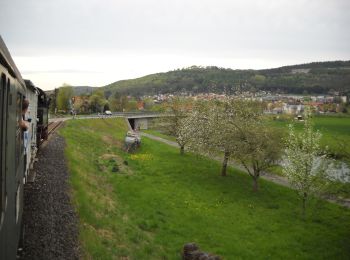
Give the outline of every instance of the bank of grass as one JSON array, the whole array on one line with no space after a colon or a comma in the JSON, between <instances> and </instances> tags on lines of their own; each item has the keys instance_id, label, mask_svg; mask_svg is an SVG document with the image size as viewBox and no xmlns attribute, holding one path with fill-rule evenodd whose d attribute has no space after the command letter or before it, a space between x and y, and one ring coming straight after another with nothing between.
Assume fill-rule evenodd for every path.
<instances>
[{"instance_id":1,"label":"bank of grass","mask_svg":"<svg viewBox=\"0 0 350 260\"><path fill-rule=\"evenodd\" d=\"M346 116L315 116L312 120L315 129L319 130L322 134L321 144L325 147L328 147L328 152L336 158L346 161L350 164L350 117ZM282 117L276 120L272 120L272 117L268 117L267 119L270 125L274 127L278 128L287 133L287 128L288 124L293 123L293 121L295 125L297 130L301 130L304 122L299 122L290 117Z\"/></svg>"},{"instance_id":2,"label":"bank of grass","mask_svg":"<svg viewBox=\"0 0 350 260\"><path fill-rule=\"evenodd\" d=\"M334 157L334 158L342 160L350 164L350 116L344 115L333 115L331 116L327 115L321 116L316 116L312 119L315 129L319 130L322 134L321 145L326 148L327 146L328 153ZM275 116L267 116L265 117L267 124L278 129L283 132L286 137L288 130L287 126L293 122L296 127L297 131L302 129L303 123L302 121L296 121L293 116L287 115L279 115L277 120ZM144 132L155 135L171 141L176 141L176 137L167 135L156 129L152 129L150 130L144 130Z\"/></svg>"},{"instance_id":3,"label":"bank of grass","mask_svg":"<svg viewBox=\"0 0 350 260\"><path fill-rule=\"evenodd\" d=\"M73 197L80 219L80 239L85 259L180 259L180 250L184 243L197 242L203 250L219 254L225 259L350 259L350 211L333 204L321 202L311 205L305 222L300 216L300 205L294 191L266 181L260 180L261 190L257 193L252 192L251 178L233 169L229 169L229 176L224 178L220 176L220 163L189 154L180 155L177 149L143 137L141 150L134 154L126 154L120 150L126 129L124 122L120 119L95 119L93 120L70 120L60 132L67 141L66 154L71 174L70 180L73 192Z\"/></svg>"},{"instance_id":4,"label":"bank of grass","mask_svg":"<svg viewBox=\"0 0 350 260\"><path fill-rule=\"evenodd\" d=\"M342 161L346 163L350 168L350 117L346 115L340 115L334 115L330 116L328 115L314 116L312 120L315 129L319 130L322 133L321 144L327 152L330 155L334 158ZM270 117L268 122L274 127L278 128L285 132L285 135L287 135L287 127L289 123L294 123L297 131L301 130L303 126L303 122L296 121L291 117L286 116L279 119L274 120ZM337 195L341 198L350 198L350 183L335 183L331 186L334 186L333 190L337 191ZM282 168L278 166L269 171L282 176Z\"/></svg>"},{"instance_id":5,"label":"bank of grass","mask_svg":"<svg viewBox=\"0 0 350 260\"><path fill-rule=\"evenodd\" d=\"M152 135L157 136L170 141L176 142L176 137L174 136L168 135L163 133L159 130L153 129L146 129L148 130L143 130L141 131Z\"/></svg>"}]
</instances>

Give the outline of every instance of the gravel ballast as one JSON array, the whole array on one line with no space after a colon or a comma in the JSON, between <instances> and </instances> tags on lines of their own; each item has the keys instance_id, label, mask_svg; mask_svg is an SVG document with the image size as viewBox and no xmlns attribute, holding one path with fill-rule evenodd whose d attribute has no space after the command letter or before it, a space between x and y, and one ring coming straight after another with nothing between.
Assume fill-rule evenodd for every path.
<instances>
[{"instance_id":1,"label":"gravel ballast","mask_svg":"<svg viewBox=\"0 0 350 260\"><path fill-rule=\"evenodd\" d=\"M39 160L34 167L36 177L34 183L26 183L24 191L24 211L23 215L24 233L23 251L21 254L21 259L79 259L78 232L78 219L71 201L68 180L68 171L64 154L65 143L64 138L54 133L48 142L39 152L37 156Z\"/></svg>"}]
</instances>

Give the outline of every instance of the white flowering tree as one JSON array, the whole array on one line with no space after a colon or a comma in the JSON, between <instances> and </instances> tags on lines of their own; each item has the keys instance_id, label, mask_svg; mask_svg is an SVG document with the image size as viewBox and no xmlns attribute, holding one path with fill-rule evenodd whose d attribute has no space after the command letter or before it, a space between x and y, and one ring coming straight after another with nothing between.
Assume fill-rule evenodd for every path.
<instances>
[{"instance_id":1,"label":"white flowering tree","mask_svg":"<svg viewBox=\"0 0 350 260\"><path fill-rule=\"evenodd\" d=\"M180 147L180 153L184 155L185 146L189 141L191 132L190 131L190 124L188 118L189 112L192 108L192 104L191 100L179 97L173 97L170 101L165 104L163 109L164 117L161 117L156 124L158 128L162 130L168 134L174 136L176 140Z\"/></svg>"},{"instance_id":2,"label":"white flowering tree","mask_svg":"<svg viewBox=\"0 0 350 260\"><path fill-rule=\"evenodd\" d=\"M253 180L253 190L258 192L258 180L262 173L267 170L272 166L277 165L279 159L280 159L282 147L281 142L281 133L276 129L272 129L264 125L264 123L258 120L254 120L240 132L236 139L232 141L237 145L238 149L233 152L233 157L242 164Z\"/></svg>"},{"instance_id":3,"label":"white flowering tree","mask_svg":"<svg viewBox=\"0 0 350 260\"><path fill-rule=\"evenodd\" d=\"M208 154L216 156L223 154L223 159L221 173L222 176L226 176L228 162L232 155L237 154L241 151L241 145L239 139L247 129L251 129L255 121L259 121L261 113L257 103L240 100L236 100L228 97L223 100L218 101L218 100L198 102L194 107L193 112L190 116L190 120L192 127L191 149L192 148L202 154Z\"/></svg>"},{"instance_id":4,"label":"white flowering tree","mask_svg":"<svg viewBox=\"0 0 350 260\"><path fill-rule=\"evenodd\" d=\"M309 109L306 109L304 115L304 123L302 131L296 131L294 125L289 125L289 135L286 141L286 147L284 161L283 173L288 179L290 183L296 190L302 201L302 213L305 217L306 205L310 195L316 194L321 191L326 184L327 183L326 172L328 165L325 155L326 154L321 147L320 144L321 135L319 131L314 131L311 121L311 113Z\"/></svg>"},{"instance_id":5,"label":"white flowering tree","mask_svg":"<svg viewBox=\"0 0 350 260\"><path fill-rule=\"evenodd\" d=\"M176 127L177 127L175 135L176 136L176 140L180 147L180 154L183 155L185 146L188 144L191 138L192 134L192 128L190 118L186 115L179 119L179 120Z\"/></svg>"}]
</instances>

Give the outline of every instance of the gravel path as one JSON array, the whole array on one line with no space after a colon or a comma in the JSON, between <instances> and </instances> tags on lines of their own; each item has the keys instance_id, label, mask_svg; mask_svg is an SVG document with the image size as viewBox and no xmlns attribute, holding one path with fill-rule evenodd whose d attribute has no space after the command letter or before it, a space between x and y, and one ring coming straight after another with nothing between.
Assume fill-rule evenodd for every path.
<instances>
[{"instance_id":1,"label":"gravel path","mask_svg":"<svg viewBox=\"0 0 350 260\"><path fill-rule=\"evenodd\" d=\"M34 182L25 184L24 197L24 211L23 216L24 230L24 245L22 254L20 259L79 259L78 234L78 220L71 202L69 188L67 181L68 177L68 172L64 155L64 151L65 143L63 138L54 133L47 144L39 152L38 157L39 161L35 165L34 170L37 174Z\"/></svg>"},{"instance_id":2,"label":"gravel path","mask_svg":"<svg viewBox=\"0 0 350 260\"><path fill-rule=\"evenodd\" d=\"M179 147L178 143L177 143L173 141L167 140L163 138L153 135L147 133L141 132L141 136L144 136L150 138L150 139L162 142L174 147L179 148Z\"/></svg>"}]
</instances>

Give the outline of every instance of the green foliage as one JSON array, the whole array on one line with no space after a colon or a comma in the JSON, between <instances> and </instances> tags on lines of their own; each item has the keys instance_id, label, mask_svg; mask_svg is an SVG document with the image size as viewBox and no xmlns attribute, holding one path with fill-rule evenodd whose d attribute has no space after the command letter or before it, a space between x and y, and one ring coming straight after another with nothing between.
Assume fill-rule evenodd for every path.
<instances>
[{"instance_id":1,"label":"green foliage","mask_svg":"<svg viewBox=\"0 0 350 260\"><path fill-rule=\"evenodd\" d=\"M105 98L103 90L97 90L93 92L89 99L90 105L90 109L91 107L92 112L103 112L104 107L108 102Z\"/></svg>"},{"instance_id":2,"label":"green foliage","mask_svg":"<svg viewBox=\"0 0 350 260\"><path fill-rule=\"evenodd\" d=\"M127 112L132 111L136 111L137 109L137 101L133 99L130 100L129 99L126 105L126 109L125 109Z\"/></svg>"},{"instance_id":3,"label":"green foliage","mask_svg":"<svg viewBox=\"0 0 350 260\"><path fill-rule=\"evenodd\" d=\"M137 101L133 99L129 100L129 98L125 95L124 95L117 91L114 94L110 95L109 99L110 109L113 111L124 112L124 111L128 112L129 111L133 111L137 110Z\"/></svg>"},{"instance_id":4,"label":"green foliage","mask_svg":"<svg viewBox=\"0 0 350 260\"><path fill-rule=\"evenodd\" d=\"M149 110L152 111L155 104L153 100L154 99L148 98L147 98L143 100L144 104L144 106L145 110Z\"/></svg>"},{"instance_id":5,"label":"green foliage","mask_svg":"<svg viewBox=\"0 0 350 260\"><path fill-rule=\"evenodd\" d=\"M54 93L49 96L50 100L51 98L50 103L49 111L52 115L53 114L57 111L55 111L57 108L57 98L59 89L55 88L53 92Z\"/></svg>"},{"instance_id":6,"label":"green foliage","mask_svg":"<svg viewBox=\"0 0 350 260\"><path fill-rule=\"evenodd\" d=\"M125 111L128 101L128 100L127 96L123 95L122 96L119 92L115 92L114 94L109 97L109 100L110 108L112 111L116 111L120 112Z\"/></svg>"},{"instance_id":7,"label":"green foliage","mask_svg":"<svg viewBox=\"0 0 350 260\"><path fill-rule=\"evenodd\" d=\"M266 80L266 77L264 75L260 75L259 74L255 75L253 78L252 76L251 82L256 85L260 85L260 86L264 84Z\"/></svg>"},{"instance_id":8,"label":"green foliage","mask_svg":"<svg viewBox=\"0 0 350 260\"><path fill-rule=\"evenodd\" d=\"M261 180L264 187L258 195L250 190L252 180L246 175L233 169L229 169L230 173L225 179L217 176L220 166L217 162L191 154L179 155L177 149L145 138L138 153L130 155L122 152L118 145L122 140L126 130L126 125L122 119L71 120L67 122L66 127L60 130L67 142L66 153L71 175L70 180L73 192L73 199L77 208L80 224L80 237L84 259L180 259L180 250L186 242L197 242L203 250L220 255L227 259L348 259L350 255L349 247L350 239L350 210L322 201L316 211L310 213L305 221L296 216L295 208L299 201L294 192L287 188ZM128 162L129 173L113 172L108 161L101 164L107 164L105 172L100 170L101 160L105 154L113 154Z\"/></svg>"},{"instance_id":9,"label":"green foliage","mask_svg":"<svg viewBox=\"0 0 350 260\"><path fill-rule=\"evenodd\" d=\"M73 95L73 90L72 86L65 84L59 88L56 101L57 109L67 111L71 109L70 102Z\"/></svg>"},{"instance_id":10,"label":"green foliage","mask_svg":"<svg viewBox=\"0 0 350 260\"><path fill-rule=\"evenodd\" d=\"M243 129L235 140L233 140L238 148L233 152L233 157L242 164L253 179L253 187L254 191L258 191L258 179L263 172L269 170L273 166L277 165L282 153L282 143L281 132L266 126L260 122L254 122L248 127Z\"/></svg>"}]
</instances>

